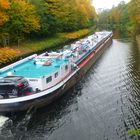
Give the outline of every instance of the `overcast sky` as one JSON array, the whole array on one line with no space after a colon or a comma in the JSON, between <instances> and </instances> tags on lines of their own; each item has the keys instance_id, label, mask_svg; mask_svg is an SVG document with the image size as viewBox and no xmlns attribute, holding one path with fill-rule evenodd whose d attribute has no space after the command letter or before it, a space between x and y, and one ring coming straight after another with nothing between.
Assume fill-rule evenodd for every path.
<instances>
[{"instance_id":1,"label":"overcast sky","mask_svg":"<svg viewBox=\"0 0 140 140\"><path fill-rule=\"evenodd\" d=\"M98 10L100 8L112 8L113 5L117 6L122 0L93 0L93 4L96 10ZM126 3L130 1L131 0L124 0Z\"/></svg>"}]
</instances>

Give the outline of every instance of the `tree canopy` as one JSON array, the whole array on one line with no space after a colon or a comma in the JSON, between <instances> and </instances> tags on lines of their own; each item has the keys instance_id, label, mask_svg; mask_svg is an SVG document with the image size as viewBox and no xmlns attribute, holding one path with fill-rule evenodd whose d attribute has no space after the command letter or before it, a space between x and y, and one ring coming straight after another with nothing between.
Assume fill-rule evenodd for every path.
<instances>
[{"instance_id":1,"label":"tree canopy","mask_svg":"<svg viewBox=\"0 0 140 140\"><path fill-rule=\"evenodd\" d=\"M130 24L130 31L134 33L135 34L136 34L140 33L140 0L131 0L129 4L128 3L129 10Z\"/></svg>"},{"instance_id":2,"label":"tree canopy","mask_svg":"<svg viewBox=\"0 0 140 140\"><path fill-rule=\"evenodd\" d=\"M101 11L99 14L99 19L98 24L100 28L104 28L114 30L120 30L122 32L128 32L128 34L133 36L137 34L140 34L140 0L132 0L128 3L126 3L123 1L118 4L118 5L119 6L113 7L110 9Z\"/></svg>"},{"instance_id":3,"label":"tree canopy","mask_svg":"<svg viewBox=\"0 0 140 140\"><path fill-rule=\"evenodd\" d=\"M92 5L91 0L0 0L0 42L1 46L3 44L3 40L8 38L8 39L13 41L18 41L29 36L32 37L32 36L37 37L43 37L52 35L58 32L69 32L89 27L93 25L96 19L96 13L94 8Z\"/></svg>"},{"instance_id":4,"label":"tree canopy","mask_svg":"<svg viewBox=\"0 0 140 140\"><path fill-rule=\"evenodd\" d=\"M9 9L10 5L9 1L7 0L0 0L0 26L4 24L8 19L8 14L7 16L6 10Z\"/></svg>"}]
</instances>

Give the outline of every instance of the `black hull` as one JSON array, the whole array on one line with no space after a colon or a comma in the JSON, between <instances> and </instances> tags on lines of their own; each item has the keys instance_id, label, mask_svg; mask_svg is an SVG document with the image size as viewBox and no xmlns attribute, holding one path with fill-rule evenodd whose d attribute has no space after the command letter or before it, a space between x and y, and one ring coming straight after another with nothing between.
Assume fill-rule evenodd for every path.
<instances>
[{"instance_id":1,"label":"black hull","mask_svg":"<svg viewBox=\"0 0 140 140\"><path fill-rule=\"evenodd\" d=\"M112 35L110 35L107 39L103 41L98 44L100 49L96 52L94 54L85 64L85 65L78 70L74 75L70 77L70 79L65 82L64 85L61 86L57 89L56 90L38 98L18 102L12 103L8 103L0 104L0 111L1 113L12 112L24 111L29 109L32 108L39 108L47 105L51 103L58 98L64 94L68 90L74 86L85 74L95 62L97 60L107 47L111 45L112 41ZM99 46L103 45L102 46L102 47ZM84 59L83 61L85 61ZM38 92L37 94L39 94Z\"/></svg>"}]
</instances>

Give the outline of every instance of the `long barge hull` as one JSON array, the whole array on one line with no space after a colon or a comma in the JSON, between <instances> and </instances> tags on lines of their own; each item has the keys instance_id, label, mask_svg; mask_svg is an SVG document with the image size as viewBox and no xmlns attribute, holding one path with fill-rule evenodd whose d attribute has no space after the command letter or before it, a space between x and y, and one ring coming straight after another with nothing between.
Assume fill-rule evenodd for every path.
<instances>
[{"instance_id":1,"label":"long barge hull","mask_svg":"<svg viewBox=\"0 0 140 140\"><path fill-rule=\"evenodd\" d=\"M79 67L79 68L74 71L70 76L65 79L60 83L52 90L50 89L45 91L45 90L40 93L35 93L37 94L30 95L23 97L16 98L11 101L11 99L5 99L2 101L0 101L0 111L1 113L12 112L16 112L28 110L30 108L38 108L42 107L51 103L68 91L71 88L85 75L90 68L100 56L104 51L106 48L112 44L112 35L111 33L108 37L97 44L98 45L97 49L93 51L83 60L76 65Z\"/></svg>"}]
</instances>

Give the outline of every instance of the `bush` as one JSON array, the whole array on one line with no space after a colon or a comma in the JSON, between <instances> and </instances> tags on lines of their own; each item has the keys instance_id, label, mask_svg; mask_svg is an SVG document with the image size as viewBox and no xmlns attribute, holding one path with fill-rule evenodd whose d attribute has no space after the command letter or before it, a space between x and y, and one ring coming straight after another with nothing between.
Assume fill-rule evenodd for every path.
<instances>
[{"instance_id":1,"label":"bush","mask_svg":"<svg viewBox=\"0 0 140 140\"><path fill-rule=\"evenodd\" d=\"M67 33L65 36L65 38L72 40L77 39L84 36L88 35L90 32L90 30L88 29L83 29L85 30L80 30L76 32Z\"/></svg>"},{"instance_id":2,"label":"bush","mask_svg":"<svg viewBox=\"0 0 140 140\"><path fill-rule=\"evenodd\" d=\"M7 47L3 48L1 48L0 51L0 65L7 63L15 59L15 56L19 53L20 53L18 49L14 49Z\"/></svg>"}]
</instances>

